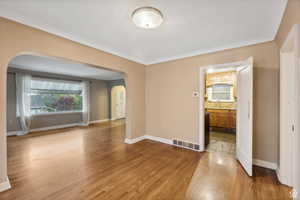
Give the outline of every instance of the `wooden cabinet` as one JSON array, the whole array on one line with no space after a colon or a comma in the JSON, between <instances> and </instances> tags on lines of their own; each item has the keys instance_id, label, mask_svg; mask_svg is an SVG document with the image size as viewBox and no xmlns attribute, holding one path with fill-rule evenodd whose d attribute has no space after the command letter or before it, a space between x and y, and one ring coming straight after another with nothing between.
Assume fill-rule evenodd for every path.
<instances>
[{"instance_id":1,"label":"wooden cabinet","mask_svg":"<svg viewBox=\"0 0 300 200\"><path fill-rule=\"evenodd\" d=\"M212 128L220 128L227 129L230 131L235 131L236 125L236 110L226 109L207 109L207 113L209 113L209 126Z\"/></svg>"}]
</instances>

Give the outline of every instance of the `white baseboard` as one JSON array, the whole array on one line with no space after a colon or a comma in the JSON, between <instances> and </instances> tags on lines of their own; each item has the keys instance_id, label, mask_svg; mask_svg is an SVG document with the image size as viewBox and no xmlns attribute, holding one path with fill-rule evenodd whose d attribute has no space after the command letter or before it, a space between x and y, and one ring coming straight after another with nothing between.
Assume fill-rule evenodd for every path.
<instances>
[{"instance_id":1,"label":"white baseboard","mask_svg":"<svg viewBox=\"0 0 300 200\"><path fill-rule=\"evenodd\" d=\"M146 138L144 139L148 139L154 141L163 143L167 144L172 145L172 141L173 140L164 138L148 135L143 136Z\"/></svg>"},{"instance_id":2,"label":"white baseboard","mask_svg":"<svg viewBox=\"0 0 300 200\"><path fill-rule=\"evenodd\" d=\"M137 138L131 139L126 138L125 141L126 144L133 144L141 141L147 139L152 140L158 142L164 143L167 144L172 145L172 140L167 139L154 136L146 135L142 136L141 136Z\"/></svg>"},{"instance_id":3,"label":"white baseboard","mask_svg":"<svg viewBox=\"0 0 300 200\"><path fill-rule=\"evenodd\" d=\"M7 131L7 136L11 136L22 135L23 131L9 131L8 133Z\"/></svg>"},{"instance_id":4,"label":"white baseboard","mask_svg":"<svg viewBox=\"0 0 300 200\"><path fill-rule=\"evenodd\" d=\"M277 165L278 164L267 161L257 159L253 159L253 165L254 165L270 169L275 170L277 170Z\"/></svg>"},{"instance_id":5,"label":"white baseboard","mask_svg":"<svg viewBox=\"0 0 300 200\"><path fill-rule=\"evenodd\" d=\"M102 123L105 122L110 121L110 119L101 119L103 120L98 120L90 121L89 125L90 124Z\"/></svg>"},{"instance_id":6,"label":"white baseboard","mask_svg":"<svg viewBox=\"0 0 300 200\"><path fill-rule=\"evenodd\" d=\"M132 139L125 138L125 141L123 141L127 144L133 144L141 141L145 139L145 136L140 136L140 137Z\"/></svg>"},{"instance_id":7,"label":"white baseboard","mask_svg":"<svg viewBox=\"0 0 300 200\"><path fill-rule=\"evenodd\" d=\"M58 129L67 128L79 126L82 124L79 123L75 123L73 124L69 124L61 125L46 127L31 129L29 132L29 133L34 132L45 131ZM11 132L7 132L7 136L11 136L22 135L23 131L9 131Z\"/></svg>"},{"instance_id":8,"label":"white baseboard","mask_svg":"<svg viewBox=\"0 0 300 200\"><path fill-rule=\"evenodd\" d=\"M281 180L280 171L280 169L278 167L276 170L276 174L279 181L279 182L283 184Z\"/></svg>"},{"instance_id":9,"label":"white baseboard","mask_svg":"<svg viewBox=\"0 0 300 200\"><path fill-rule=\"evenodd\" d=\"M120 118L112 118L110 119L111 121L124 119L127 117L122 117Z\"/></svg>"},{"instance_id":10,"label":"white baseboard","mask_svg":"<svg viewBox=\"0 0 300 200\"><path fill-rule=\"evenodd\" d=\"M8 176L5 181L1 183L0 184L0 192L7 190L11 188L10 182L8 178Z\"/></svg>"},{"instance_id":11,"label":"white baseboard","mask_svg":"<svg viewBox=\"0 0 300 200\"><path fill-rule=\"evenodd\" d=\"M147 139L158 142L174 146L181 148L189 149L190 150L200 152L200 150L197 150L181 146L175 145L173 145L173 141L170 139L163 138L149 135L143 135L145 136L141 136L137 138L131 139L127 139L126 137L125 142L127 144L133 144L141 141Z\"/></svg>"},{"instance_id":12,"label":"white baseboard","mask_svg":"<svg viewBox=\"0 0 300 200\"><path fill-rule=\"evenodd\" d=\"M278 179L280 183L289 187L293 187L291 183L289 183L291 182L287 180L287 177L281 176L280 172L280 168L278 167L276 170L276 174Z\"/></svg>"},{"instance_id":13,"label":"white baseboard","mask_svg":"<svg viewBox=\"0 0 300 200\"><path fill-rule=\"evenodd\" d=\"M79 126L89 126L81 123L73 123L71 124L67 124L54 126L38 128L32 129L29 131L30 133L33 132L45 131L58 129L74 127ZM9 131L8 133L7 131L7 136L11 136L22 135L22 132L24 131ZM106 119L102 120L90 121L89 124L92 124L105 122L109 121L109 119Z\"/></svg>"},{"instance_id":14,"label":"white baseboard","mask_svg":"<svg viewBox=\"0 0 300 200\"><path fill-rule=\"evenodd\" d=\"M33 132L45 131L59 129L66 128L75 127L81 125L80 123L76 123L72 124L68 124L53 126L40 128L32 129L31 128L30 133Z\"/></svg>"}]
</instances>

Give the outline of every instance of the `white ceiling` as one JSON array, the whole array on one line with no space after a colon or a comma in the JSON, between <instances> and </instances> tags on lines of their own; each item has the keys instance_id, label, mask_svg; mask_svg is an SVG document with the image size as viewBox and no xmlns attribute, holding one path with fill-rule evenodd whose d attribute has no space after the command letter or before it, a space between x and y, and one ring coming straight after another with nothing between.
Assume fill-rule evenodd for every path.
<instances>
[{"instance_id":1,"label":"white ceiling","mask_svg":"<svg viewBox=\"0 0 300 200\"><path fill-rule=\"evenodd\" d=\"M149 64L211 52L219 50L227 49L273 40L279 27L287 0L163 0L157 1L141 0L26 0L0 0L0 15L5 17L93 47L100 49L143 64ZM161 10L165 18L164 22L159 28L152 30L146 30L135 27L131 20L130 16L135 9L142 6L152 6Z\"/></svg>"},{"instance_id":2,"label":"white ceiling","mask_svg":"<svg viewBox=\"0 0 300 200\"><path fill-rule=\"evenodd\" d=\"M12 67L18 69L34 71L39 72L45 72L55 74L59 74L78 77L93 79L106 80L113 80L122 79L123 75L122 73L95 67L85 64L59 59L48 57L44 57L32 55L22 55L16 57L9 62L9 67Z\"/></svg>"}]
</instances>

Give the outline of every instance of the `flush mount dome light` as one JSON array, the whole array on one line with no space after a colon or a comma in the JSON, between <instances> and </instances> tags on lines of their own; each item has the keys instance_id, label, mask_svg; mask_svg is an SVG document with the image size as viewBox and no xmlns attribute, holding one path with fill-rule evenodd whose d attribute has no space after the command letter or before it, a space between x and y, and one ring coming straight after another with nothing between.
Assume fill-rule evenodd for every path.
<instances>
[{"instance_id":1,"label":"flush mount dome light","mask_svg":"<svg viewBox=\"0 0 300 200\"><path fill-rule=\"evenodd\" d=\"M135 10L132 15L132 19L136 26L142 28L147 29L151 29L156 28L161 25L161 24L163 21L163 16L161 12L157 9L152 7L142 7Z\"/></svg>"}]
</instances>

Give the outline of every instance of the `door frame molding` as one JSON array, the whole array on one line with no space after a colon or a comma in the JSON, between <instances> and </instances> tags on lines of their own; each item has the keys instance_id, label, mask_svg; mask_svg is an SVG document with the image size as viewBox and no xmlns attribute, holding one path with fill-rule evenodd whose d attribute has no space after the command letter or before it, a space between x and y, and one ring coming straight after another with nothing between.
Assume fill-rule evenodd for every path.
<instances>
[{"instance_id":1,"label":"door frame molding","mask_svg":"<svg viewBox=\"0 0 300 200\"><path fill-rule=\"evenodd\" d=\"M200 147L200 151L205 151L205 74L208 69L215 69L229 67L235 68L244 67L242 66L246 65L245 60L241 61L233 62L229 63L219 64L212 65L202 66L199 67L199 95L198 93L199 101L199 109L198 120L199 118L198 125L198 143Z\"/></svg>"},{"instance_id":2,"label":"door frame molding","mask_svg":"<svg viewBox=\"0 0 300 200\"><path fill-rule=\"evenodd\" d=\"M300 94L299 90L300 78L300 43L300 24L295 24L291 29L282 46L280 49L280 69L284 68L283 58L286 54L290 52L293 54L293 59L295 74L294 72L295 87L294 89L296 102L293 104L296 106L294 116L293 122L294 126L294 134L288 134L280 128L279 143L279 163L277 173L280 183L291 186L296 186L297 189L300 190L300 181L296 182L300 177L300 169L299 171L300 163L300 159L298 158L300 154L300 141L299 143L300 138L299 133L300 129L298 128L300 124L300 106L298 106L300 102ZM282 128L282 119L287 116L280 115L280 125ZM284 96L280 95L280 105L282 105L281 100ZM284 81L280 75L280 82ZM291 148L289 151L289 146Z\"/></svg>"},{"instance_id":3,"label":"door frame molding","mask_svg":"<svg viewBox=\"0 0 300 200\"><path fill-rule=\"evenodd\" d=\"M109 102L110 106L110 116L111 114L110 118L111 120L115 120L122 119L126 118L127 111L126 107L127 103L127 93L125 85L121 85L121 84L119 85L115 85L111 87L109 93L110 91L110 104ZM114 105L112 103L113 99L113 95L112 95L114 88L116 88L117 87L123 87L125 94L124 99L125 103L124 107L125 111L124 116L120 117L113 116L113 107Z\"/></svg>"},{"instance_id":4,"label":"door frame molding","mask_svg":"<svg viewBox=\"0 0 300 200\"><path fill-rule=\"evenodd\" d=\"M236 127L236 156L239 161L249 176L252 176L253 172L253 98L254 100L253 91L253 83L254 79L253 68L253 57L249 57L245 62L244 65L238 68L237 71L237 115L236 120L237 118ZM242 70L246 69L249 68L250 78L250 92L250 101L248 101L247 109L248 111L248 117L250 125L249 128L249 132L251 133L250 142L251 151L250 154L246 154L247 152L240 151L242 150L242 148L240 144L239 144L241 136L240 135L242 131L241 130L242 125L241 127L240 119L242 115L241 109L245 106L241 103L241 91L240 87L241 85L239 79L240 81L240 74ZM246 159L249 156L251 156L251 160Z\"/></svg>"}]
</instances>

